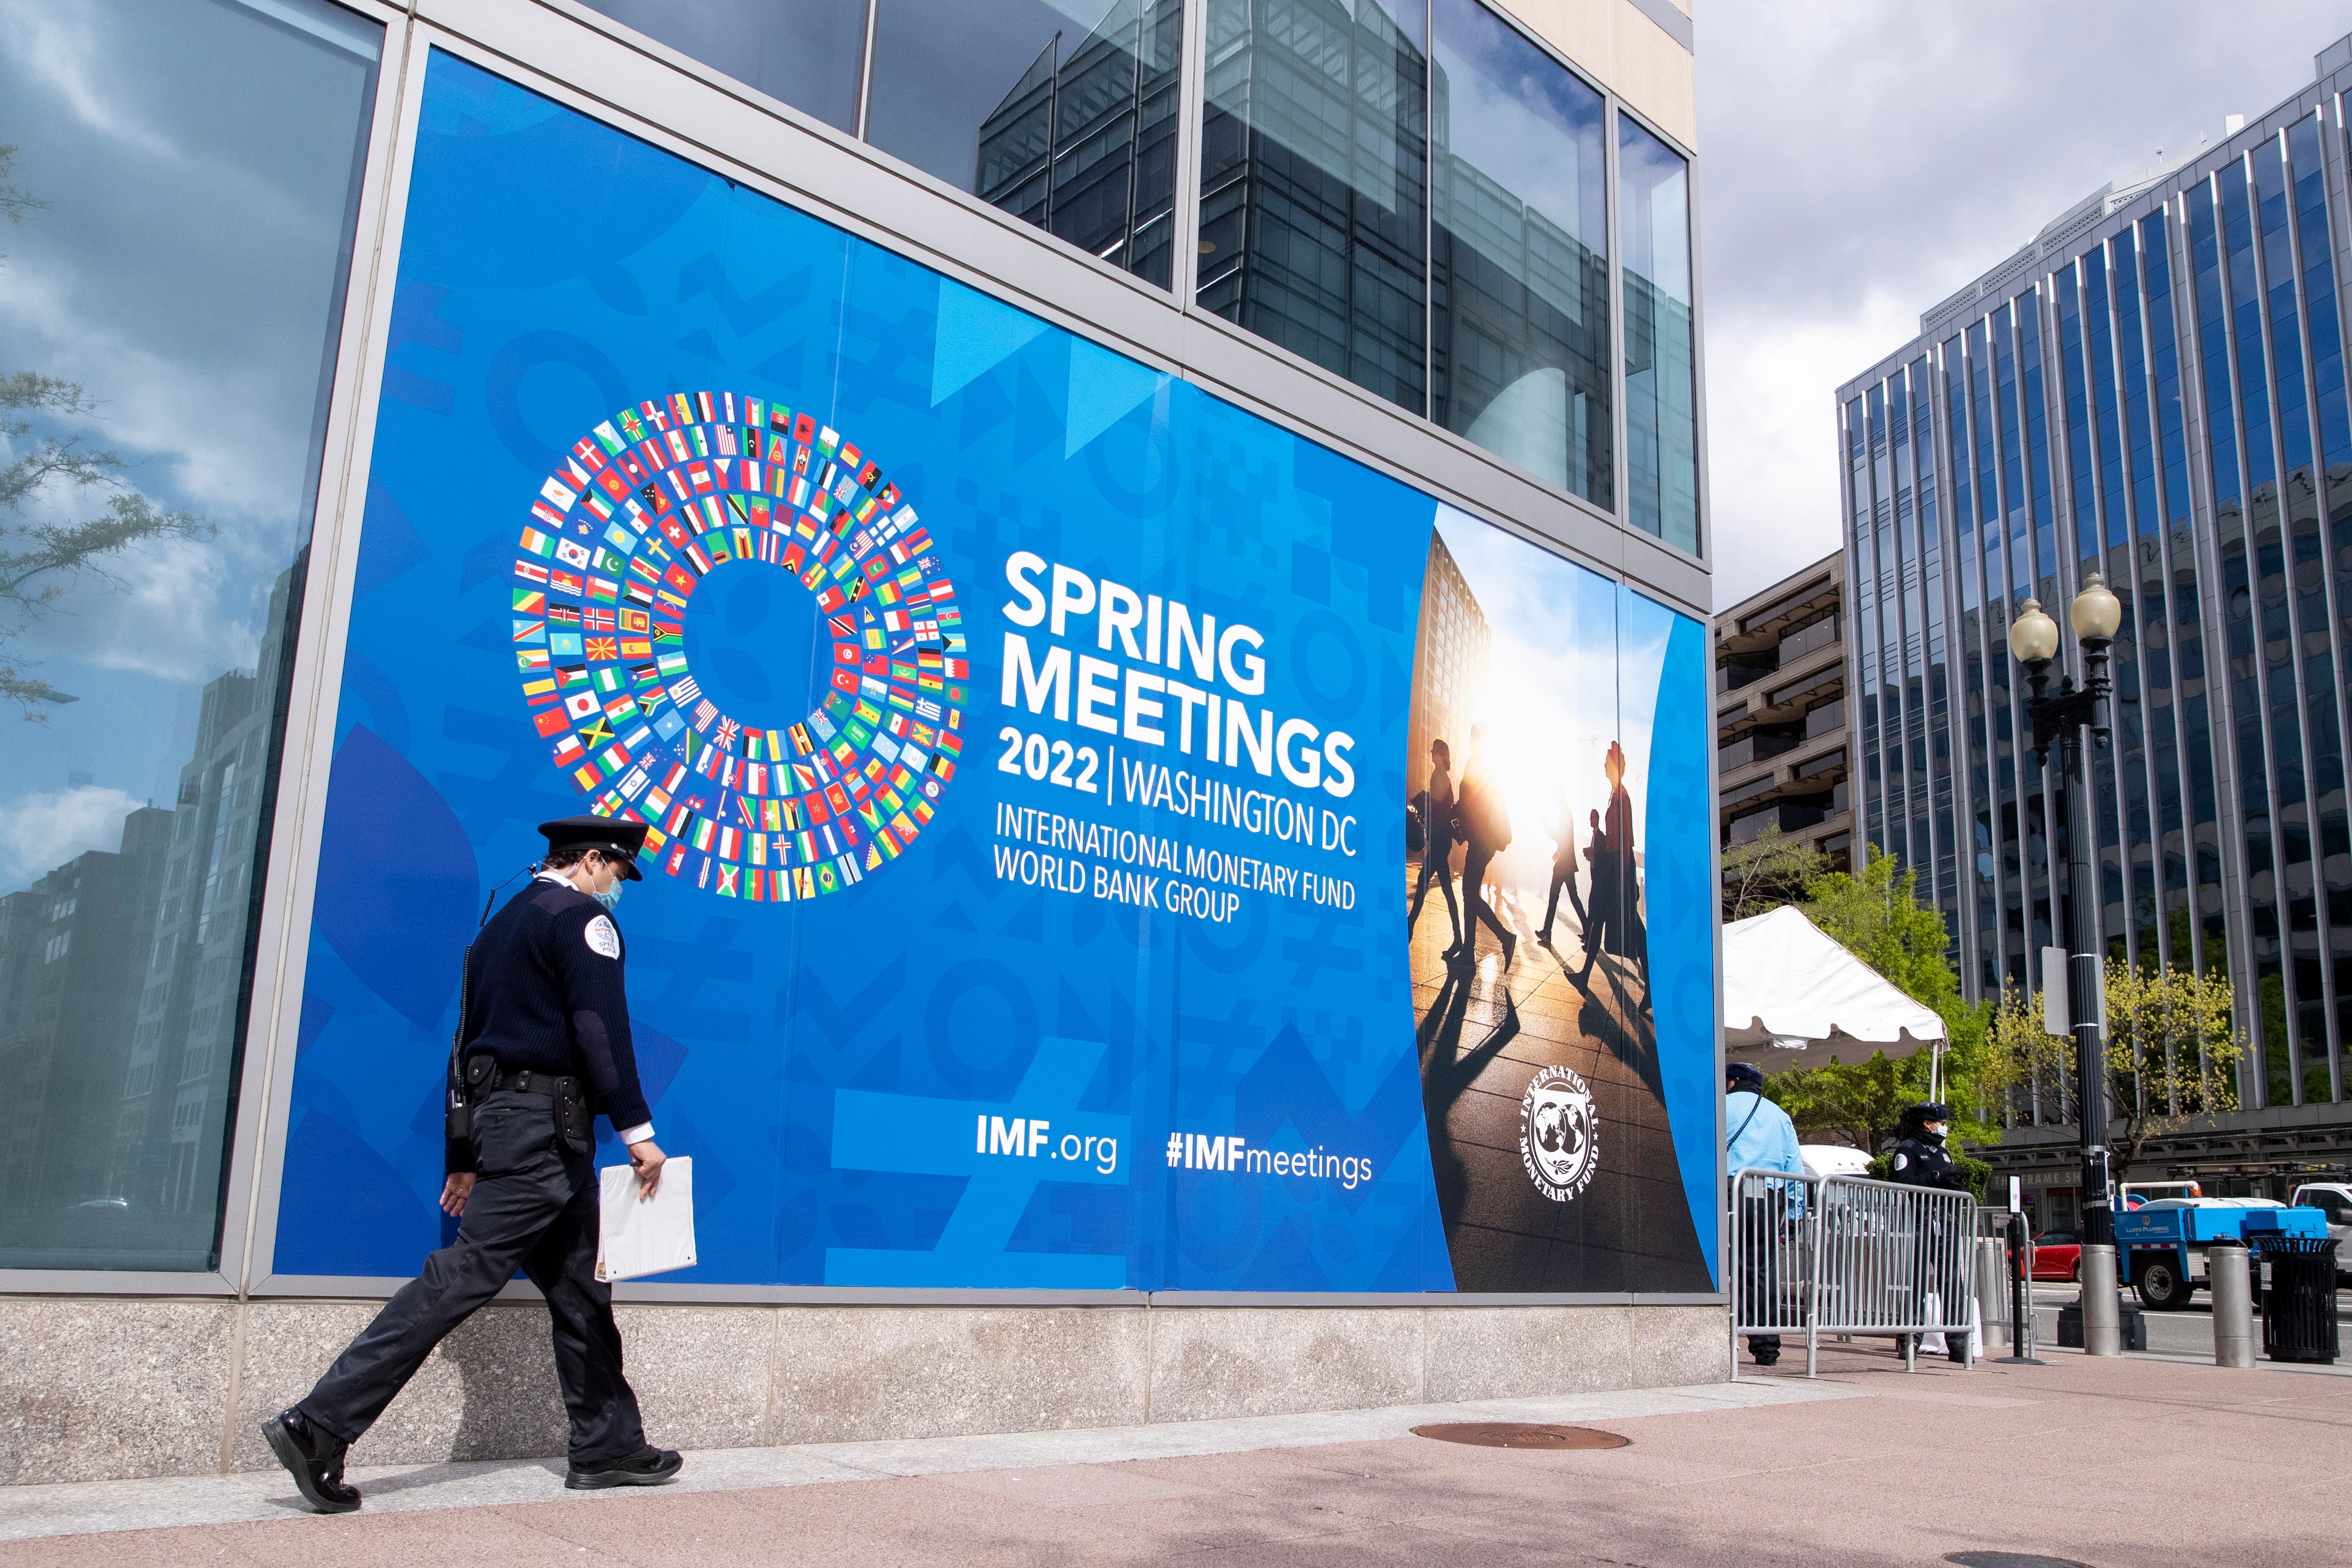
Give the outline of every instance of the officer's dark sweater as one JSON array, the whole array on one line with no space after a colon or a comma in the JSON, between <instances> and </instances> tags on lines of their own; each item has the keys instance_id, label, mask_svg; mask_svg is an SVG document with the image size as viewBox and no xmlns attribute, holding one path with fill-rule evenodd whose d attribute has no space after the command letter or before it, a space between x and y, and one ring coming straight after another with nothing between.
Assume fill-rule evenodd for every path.
<instances>
[{"instance_id":1,"label":"officer's dark sweater","mask_svg":"<svg viewBox=\"0 0 2352 1568\"><path fill-rule=\"evenodd\" d=\"M634 1058L623 975L625 952L616 923L599 902L568 884L536 879L499 910L478 936L468 958L463 1051L467 1057L488 1051L509 1071L522 1069L581 1077L594 1111L604 1113L617 1132L650 1121Z\"/></svg>"},{"instance_id":2,"label":"officer's dark sweater","mask_svg":"<svg viewBox=\"0 0 2352 1568\"><path fill-rule=\"evenodd\" d=\"M1932 1139L1917 1129L1906 1129L1906 1134L1896 1142L1890 1163L1890 1179L1896 1184L1951 1190L1968 1190L1966 1178L1940 1139Z\"/></svg>"}]
</instances>

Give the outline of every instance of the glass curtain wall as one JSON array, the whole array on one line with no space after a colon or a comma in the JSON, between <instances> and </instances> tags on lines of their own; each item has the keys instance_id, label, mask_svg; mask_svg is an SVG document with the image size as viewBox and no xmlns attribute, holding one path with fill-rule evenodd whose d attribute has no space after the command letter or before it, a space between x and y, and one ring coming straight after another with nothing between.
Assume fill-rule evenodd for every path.
<instances>
[{"instance_id":1,"label":"glass curtain wall","mask_svg":"<svg viewBox=\"0 0 2352 1568\"><path fill-rule=\"evenodd\" d=\"M2112 958L2233 977L2246 1004L2248 1104L2317 1104L2344 1099L2352 897L2343 741L2352 435L2335 277L2338 265L2323 137L2345 132L2316 113L2251 138L2241 153L1971 318L1948 323L1936 353L1952 528L1917 531L1917 559L1955 543L1968 720L1952 737L1974 822L1974 897L1954 900L1953 862L1921 841L1910 715L1910 563L1901 561L1906 624L1872 608L1890 602L1881 425L1896 433L1927 365L1844 391L1860 668L1880 700L1864 710L1864 822L1965 915L1981 964L1970 977L1980 993L2033 979L2032 949L2051 938L2043 781L2019 763L2024 738L2002 635L2027 588L2062 604L2093 568L2105 572L2125 609L2114 652L2114 743L2091 768L2104 951ZM2072 1114L2055 1083L2016 1110L2045 1122ZM1903 516L1905 470L1895 433L1895 515ZM2225 889L2242 899L2243 930L2232 931ZM1914 471L1927 524L1925 454ZM1919 608L1932 627L1941 595L1927 595ZM1898 557L1914 549L1914 534L1897 530Z\"/></svg>"},{"instance_id":2,"label":"glass curtain wall","mask_svg":"<svg viewBox=\"0 0 2352 1568\"><path fill-rule=\"evenodd\" d=\"M1202 307L1415 414L1427 414L1427 16L1416 0L1208 0L1197 298Z\"/></svg>"},{"instance_id":3,"label":"glass curtain wall","mask_svg":"<svg viewBox=\"0 0 2352 1568\"><path fill-rule=\"evenodd\" d=\"M1595 507L1616 511L1617 419L1611 296L1605 98L1477 0L1203 0L1206 16L1195 299L1201 307L1467 439ZM715 0L689 6L639 0L585 0L595 9L1162 288L1171 287L1183 0ZM1681 549L1699 552L1695 301L1687 161L1627 118L1619 123L1628 521Z\"/></svg>"},{"instance_id":4,"label":"glass curtain wall","mask_svg":"<svg viewBox=\"0 0 2352 1568\"><path fill-rule=\"evenodd\" d=\"M1431 126L1434 205L1432 231L1432 418L1559 488L1608 509L1614 505L1603 99L1474 0L1436 0ZM1654 533L1659 527L1645 519L1636 484L1634 521ZM1629 279L1628 320L1636 314Z\"/></svg>"},{"instance_id":5,"label":"glass curtain wall","mask_svg":"<svg viewBox=\"0 0 2352 1568\"><path fill-rule=\"evenodd\" d=\"M36 47L0 50L0 154L9 223L0 232L0 374L8 461L0 470L0 539L13 576L0 630L0 1267L200 1270L213 1265L292 650L382 28L318 0L94 0L19 18Z\"/></svg>"},{"instance_id":6,"label":"glass curtain wall","mask_svg":"<svg viewBox=\"0 0 2352 1568\"><path fill-rule=\"evenodd\" d=\"M866 0L583 0L591 8L840 130L855 134L867 20Z\"/></svg>"},{"instance_id":7,"label":"glass curtain wall","mask_svg":"<svg viewBox=\"0 0 2352 1568\"><path fill-rule=\"evenodd\" d=\"M1167 288L1171 279L1175 149L1182 26L1181 3L1009 0L877 0L866 134L870 142L1122 269Z\"/></svg>"},{"instance_id":8,"label":"glass curtain wall","mask_svg":"<svg viewBox=\"0 0 2352 1568\"><path fill-rule=\"evenodd\" d=\"M1692 285L1687 163L1655 137L1627 118L1619 121L1621 230L1624 248L1625 373L1629 512L1633 525L1693 553L1698 551L1694 292Z\"/></svg>"}]
</instances>

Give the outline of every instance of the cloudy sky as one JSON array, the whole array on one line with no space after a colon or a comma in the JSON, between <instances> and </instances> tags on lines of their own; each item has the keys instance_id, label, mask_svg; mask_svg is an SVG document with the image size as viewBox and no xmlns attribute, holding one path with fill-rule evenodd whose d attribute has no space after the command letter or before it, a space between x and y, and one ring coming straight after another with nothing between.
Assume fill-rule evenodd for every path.
<instances>
[{"instance_id":1,"label":"cloudy sky","mask_svg":"<svg viewBox=\"0 0 2352 1568\"><path fill-rule=\"evenodd\" d=\"M2012 252L2051 218L2110 179L2119 184L2194 156L2200 134L2219 142L2225 114L2258 115L2314 79L2313 55L2352 28L2352 7L2298 0L2196 5L2181 0L1974 0L1970 3L1704 0L1697 11L1697 75L1711 496L1717 558L1717 605L1729 605L1838 546L1833 389L1910 339L1919 314Z\"/></svg>"}]
</instances>

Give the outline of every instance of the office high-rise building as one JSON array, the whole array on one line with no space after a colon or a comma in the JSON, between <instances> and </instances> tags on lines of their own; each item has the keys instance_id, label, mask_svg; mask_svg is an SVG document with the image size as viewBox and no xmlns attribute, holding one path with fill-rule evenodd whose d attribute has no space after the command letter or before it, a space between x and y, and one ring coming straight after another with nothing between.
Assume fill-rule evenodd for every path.
<instances>
[{"instance_id":1,"label":"office high-rise building","mask_svg":"<svg viewBox=\"0 0 2352 1568\"><path fill-rule=\"evenodd\" d=\"M2113 741L2087 763L2102 949L2110 955L2228 973L2250 1047L2239 1084L2244 1110L2218 1130L2161 1142L2150 1160L2255 1178L2352 1144L2345 1049L2352 1044L2352 848L2346 833L2344 673L2352 614L2352 407L2347 407L2344 278L2352 258L2345 96L2352 91L2352 38L2321 54L2316 81L2186 164L2098 191L2053 221L2032 242L1921 318L1918 336L1838 392L1863 837L1903 858L1946 915L1969 995L2044 985L2040 950L2055 942L2052 899L2064 851L2056 762L2038 770L2005 631L2028 596L2060 615L2090 573L2102 572L2126 607L2114 654ZM2061 1085L2042 1084L2009 1109L2028 1145L2074 1117Z\"/></svg>"}]
</instances>

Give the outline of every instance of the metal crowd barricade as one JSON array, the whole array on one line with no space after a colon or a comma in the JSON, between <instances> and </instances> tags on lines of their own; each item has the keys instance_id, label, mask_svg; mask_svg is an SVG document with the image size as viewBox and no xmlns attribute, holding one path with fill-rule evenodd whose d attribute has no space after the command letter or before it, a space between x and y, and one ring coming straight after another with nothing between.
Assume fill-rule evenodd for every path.
<instances>
[{"instance_id":1,"label":"metal crowd barricade","mask_svg":"<svg viewBox=\"0 0 2352 1568\"><path fill-rule=\"evenodd\" d=\"M1803 1334L1809 1378L1816 1374L1820 1335L1905 1336L1906 1366L1915 1365L1918 1334L1959 1334L1963 1359L1972 1365L1975 1292L1972 1262L1977 1208L1970 1194L1843 1176L1815 1177L1748 1169L1733 1173L1730 1189L1733 1367L1737 1376L1738 1339L1757 1335Z\"/></svg>"},{"instance_id":2,"label":"metal crowd barricade","mask_svg":"<svg viewBox=\"0 0 2352 1568\"><path fill-rule=\"evenodd\" d=\"M1733 1367L1737 1367L1739 1336L1802 1334L1805 1342L1808 1377L1816 1374L1818 1346L1815 1278L1821 1177L1744 1169L1731 1177L1731 1261L1727 1278L1733 1295Z\"/></svg>"}]
</instances>

